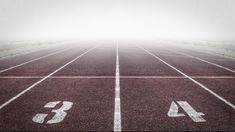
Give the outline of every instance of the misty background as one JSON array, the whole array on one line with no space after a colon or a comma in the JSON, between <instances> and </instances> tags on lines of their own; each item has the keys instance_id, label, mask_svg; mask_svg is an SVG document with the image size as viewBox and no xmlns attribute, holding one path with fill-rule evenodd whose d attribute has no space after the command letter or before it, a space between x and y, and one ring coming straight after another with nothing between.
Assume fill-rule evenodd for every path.
<instances>
[{"instance_id":1,"label":"misty background","mask_svg":"<svg viewBox=\"0 0 235 132\"><path fill-rule=\"evenodd\" d=\"M235 0L0 0L0 39L54 39L63 38L67 39L72 38L151 38L184 39L211 40L234 40L235 36Z\"/></svg>"}]
</instances>

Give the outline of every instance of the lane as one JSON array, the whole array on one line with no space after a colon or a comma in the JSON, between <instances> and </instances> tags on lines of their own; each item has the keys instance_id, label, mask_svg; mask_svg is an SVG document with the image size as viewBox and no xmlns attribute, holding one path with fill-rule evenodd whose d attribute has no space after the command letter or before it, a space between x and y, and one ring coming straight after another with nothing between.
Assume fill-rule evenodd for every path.
<instances>
[{"instance_id":1,"label":"lane","mask_svg":"<svg viewBox=\"0 0 235 132\"><path fill-rule=\"evenodd\" d=\"M207 87L219 94L227 100L228 100L234 104L235 104L235 90L234 85L235 87L235 78L215 78L209 79L197 78L196 80L203 84Z\"/></svg>"},{"instance_id":2,"label":"lane","mask_svg":"<svg viewBox=\"0 0 235 132\"><path fill-rule=\"evenodd\" d=\"M229 68L233 70L235 70L235 61L233 59L227 58L220 56L206 53L194 50L195 49L187 49L183 47L171 46L172 47L168 46L167 47L168 49L177 51L183 53L193 56L198 57L207 61L218 64L219 65Z\"/></svg>"},{"instance_id":3,"label":"lane","mask_svg":"<svg viewBox=\"0 0 235 132\"><path fill-rule=\"evenodd\" d=\"M51 72L55 70L66 62L67 62L78 55L87 50L91 46L82 46L84 47L79 46L77 47L69 47L68 50L63 51L41 59L31 62L21 66L15 68L4 72L0 73L0 76L39 76L45 76ZM12 61L14 61L13 59Z\"/></svg>"},{"instance_id":4,"label":"lane","mask_svg":"<svg viewBox=\"0 0 235 132\"><path fill-rule=\"evenodd\" d=\"M6 79L1 78L0 81L0 104L2 104L9 99L14 96L20 91L24 90L27 87L31 86L34 82L38 80L36 77L36 79L34 78L16 78L18 79L12 78L14 79L4 78Z\"/></svg>"},{"instance_id":5,"label":"lane","mask_svg":"<svg viewBox=\"0 0 235 132\"><path fill-rule=\"evenodd\" d=\"M213 76L225 76L223 75L234 77L235 75L235 73L231 72L213 65L211 65L193 58L182 55L182 56L186 57L188 57L183 59L176 56L165 56L158 53L158 51L160 51L162 50L166 52L168 51L168 54L177 54L177 53L164 49L166 48L160 47L158 47L153 50L148 50L150 51L173 66L180 70L184 73L190 76L208 76L206 75ZM200 81L202 80L198 78L195 78L195 80L200 82L208 88L224 98L230 102L235 103L234 100L234 86L230 85L231 83L230 79L209 79L204 79L204 81ZM232 82L234 82L234 79L232 79L231 78ZM233 65L232 62L231 65Z\"/></svg>"},{"instance_id":6,"label":"lane","mask_svg":"<svg viewBox=\"0 0 235 132\"><path fill-rule=\"evenodd\" d=\"M98 47L93 51L87 55L80 59L75 61L75 62L65 68L61 70L61 72L56 73L55 76L114 76L115 71L115 67L116 49L116 45L111 43L113 43L114 42L110 42L110 45L103 45Z\"/></svg>"},{"instance_id":7,"label":"lane","mask_svg":"<svg viewBox=\"0 0 235 132\"><path fill-rule=\"evenodd\" d=\"M179 130L183 131L185 130L192 131L207 130L222 130L226 131L230 130L234 130L234 109L233 109L213 95L202 89L201 87L190 80L185 78L158 78L152 79L149 78L145 79L121 79L120 85L121 89L121 96L122 102L121 106L122 110L122 131L139 131L143 130L150 131L173 130ZM168 117L168 112L170 108L172 101L187 101L197 112L201 112L206 115L200 115L206 122L201 122L197 123L193 121L183 109L177 104L179 108L179 113L184 113L184 117ZM151 67L158 68L159 65L155 65ZM139 63L144 60L139 59ZM148 66L144 68L149 69ZM160 61L155 59L154 61ZM123 67L120 65L120 69ZM166 64L165 67L169 67ZM120 57L120 62L122 61ZM139 65L134 65L137 67Z\"/></svg>"},{"instance_id":8,"label":"lane","mask_svg":"<svg viewBox=\"0 0 235 132\"><path fill-rule=\"evenodd\" d=\"M138 48L140 48L153 57L167 65L169 67L173 69L179 73L184 76L188 79L192 81L192 82L196 84L209 93L213 95L218 99L222 101L229 106L234 109L235 109L235 105L222 97L213 91L208 88L204 85L192 78L188 75L175 67L170 64L164 60L160 58L154 54L145 49L141 47Z\"/></svg>"},{"instance_id":9,"label":"lane","mask_svg":"<svg viewBox=\"0 0 235 132\"><path fill-rule=\"evenodd\" d=\"M229 107L225 104L211 95L204 91L199 87L190 81L186 79L121 79L121 90L122 106L121 104L122 112L122 131L168 131L172 130L177 131L219 131L217 130L226 131L234 131L235 120L234 115L234 110ZM168 117L167 114L170 108L172 101L186 101L198 112L202 112L206 115L202 116L206 121L197 123L192 120L189 116L177 117ZM179 113L187 113L181 108L179 108Z\"/></svg>"},{"instance_id":10,"label":"lane","mask_svg":"<svg viewBox=\"0 0 235 132\"><path fill-rule=\"evenodd\" d=\"M143 47L145 48L151 52L158 56L164 60L168 62L175 67L179 69L183 72L190 76L234 76L235 74L235 73L231 72L215 66L201 61L193 58L182 55L184 58L183 60L182 57L174 56L166 56L159 53L159 51L169 52L168 53L169 55L176 54L178 53L174 53L164 48L160 47Z\"/></svg>"},{"instance_id":11,"label":"lane","mask_svg":"<svg viewBox=\"0 0 235 132\"><path fill-rule=\"evenodd\" d=\"M112 131L114 126L113 122L114 118L115 78L106 79L104 78L95 79L88 78L84 79L80 78L66 78L48 78L23 95L3 109L1 111L1 115L0 130L40 130L44 131L57 130L63 130L70 131L68 130L105 131ZM57 75L69 75L67 71L72 70L69 68L77 69L77 67L75 66L86 65L88 75L89 74L96 71L97 69L102 70L98 72L106 74L110 74L110 70L113 71L112 76L116 75L115 74L115 56L116 58L115 46L111 47L112 51L106 49L108 48L101 46L101 48L98 47L81 58L79 59L85 58L84 61L75 61L58 72ZM55 114L51 113L52 108L44 108L45 104L52 101L68 101L73 103L71 109L67 110L67 114L63 121L59 123L51 124L47 124L46 122L52 118ZM45 113L49 115L46 118L44 123L36 123L32 120L35 115ZM53 109L57 109L61 107L63 103L61 103ZM113 58L108 60L103 56L109 56ZM108 68L101 68L105 65L109 65ZM86 62L85 64L85 59L93 59ZM98 73L93 73L94 76ZM106 62L104 63L98 63L100 62Z\"/></svg>"},{"instance_id":12,"label":"lane","mask_svg":"<svg viewBox=\"0 0 235 132\"><path fill-rule=\"evenodd\" d=\"M217 59L211 59L213 60L208 59L208 58L207 56L205 60L204 58L206 57L196 57L198 56L188 54L180 51L172 50L168 48L167 50L169 50L169 51L183 55L193 59L196 59L205 63L207 63L211 65L215 66L228 71L231 72L235 73L235 70L232 69L234 68L229 68L232 66L233 67L233 62L235 62L230 60L228 61L227 59L221 60L221 58ZM228 66L229 63L229 67L226 67L220 64L222 62L223 62Z\"/></svg>"},{"instance_id":13,"label":"lane","mask_svg":"<svg viewBox=\"0 0 235 132\"><path fill-rule=\"evenodd\" d=\"M2 59L0 59L0 71L16 65L18 65L25 62L32 60L36 58L38 58L42 56L44 56L51 53L67 48L66 47L65 45L60 45L62 46L58 46L50 47L46 49L41 50L32 52L33 53L24 54L8 58Z\"/></svg>"},{"instance_id":14,"label":"lane","mask_svg":"<svg viewBox=\"0 0 235 132\"><path fill-rule=\"evenodd\" d=\"M43 56L41 56L37 58L24 62L14 66L1 70L0 73L1 73L14 69L18 67L23 66L30 63L43 59L51 56L56 55L60 53L67 51L65 50L70 50L68 49L64 49L62 50L58 50L60 51L53 52L49 54L47 54Z\"/></svg>"},{"instance_id":15,"label":"lane","mask_svg":"<svg viewBox=\"0 0 235 132\"><path fill-rule=\"evenodd\" d=\"M46 77L46 76L62 66L71 60L83 53L86 48L87 50L87 47L81 47L65 52L66 53L61 53L58 55L54 55L50 57L42 59L43 60L32 62L34 63L27 64L23 66L15 68L15 69L0 73L0 76L22 76L20 75L29 76L31 75L34 76L40 75L44 77L42 78L31 78L33 79L27 78L17 79L11 78L13 79L8 78L8 79L1 78L0 80L4 82L2 86L0 88L1 88L1 92L0 96L1 100L1 105L7 101L8 101L13 97L17 95L28 88L30 86L32 86L28 84L33 84L42 79ZM3 81L6 80L8 81Z\"/></svg>"},{"instance_id":16,"label":"lane","mask_svg":"<svg viewBox=\"0 0 235 132\"><path fill-rule=\"evenodd\" d=\"M15 131L13 130L22 131L38 131L36 130L45 131L86 131L113 131L114 95L114 79L51 79L47 79L46 81L38 85L33 89L28 92L18 99L10 104L6 107L0 111L1 118L0 123L0 130L7 131ZM52 118L55 114L50 111L54 108L44 108L44 105L52 101L68 101L73 103L71 109L67 110L67 114L63 121L59 123L51 124L45 123ZM44 113L48 115L43 124L33 122L32 119L37 113ZM59 109L62 104L60 104L53 109Z\"/></svg>"},{"instance_id":17,"label":"lane","mask_svg":"<svg viewBox=\"0 0 235 132\"><path fill-rule=\"evenodd\" d=\"M170 68L165 66L166 65L159 61L155 61L155 59L146 53L142 51L134 45L128 45L122 46L121 44L119 49L120 67L120 75L123 76L180 76L180 74Z\"/></svg>"}]
</instances>

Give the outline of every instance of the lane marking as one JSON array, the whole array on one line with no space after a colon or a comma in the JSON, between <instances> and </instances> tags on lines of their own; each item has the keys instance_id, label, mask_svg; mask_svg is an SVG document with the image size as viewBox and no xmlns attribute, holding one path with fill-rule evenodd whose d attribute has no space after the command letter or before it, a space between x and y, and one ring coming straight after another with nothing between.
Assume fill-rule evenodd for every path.
<instances>
[{"instance_id":1,"label":"lane marking","mask_svg":"<svg viewBox=\"0 0 235 132\"><path fill-rule=\"evenodd\" d=\"M120 106L121 108L120 104L121 106L120 99L120 80L119 65L119 55L118 44L117 42L116 49L116 67L115 82L115 101L114 116L114 131L121 131L121 109Z\"/></svg>"},{"instance_id":2,"label":"lane marking","mask_svg":"<svg viewBox=\"0 0 235 132\"><path fill-rule=\"evenodd\" d=\"M117 77L115 76L51 76L47 78L62 79L113 79ZM186 78L188 77L182 76L119 76L119 78L128 79L169 79ZM231 79L235 78L235 76L190 76L191 78L206 79ZM0 76L0 78L5 79L3 78L8 79L19 79L17 78L21 79L26 78L30 79L39 78L43 78L46 76Z\"/></svg>"},{"instance_id":3,"label":"lane marking","mask_svg":"<svg viewBox=\"0 0 235 132\"><path fill-rule=\"evenodd\" d=\"M170 53L166 54L159 53L159 55L168 57L172 57L183 58L188 58L188 57L184 55L182 56L181 54L177 53L173 55L169 55L169 54ZM216 58L218 59L214 58L207 58L209 57L203 59L207 60L211 60L218 61L223 62L221 61L225 62L227 60L223 59L220 59ZM163 50L170 50L167 48L162 47L160 47L165 49ZM157 47L156 45L155 47Z\"/></svg>"},{"instance_id":4,"label":"lane marking","mask_svg":"<svg viewBox=\"0 0 235 132\"><path fill-rule=\"evenodd\" d=\"M56 114L52 117L53 118L49 120L45 123L48 124L58 123L62 121L63 121L67 114L68 113L64 111L70 110L73 104L72 102L67 101L63 101L63 103L61 107L57 109L52 109L51 113L52 112ZM48 114L45 114L39 113L35 115L32 119L33 122L42 124L45 120L45 118L46 118ZM48 102L44 107L45 108L54 108L55 106L61 102L62 101L56 101L52 102Z\"/></svg>"},{"instance_id":5,"label":"lane marking","mask_svg":"<svg viewBox=\"0 0 235 132\"><path fill-rule=\"evenodd\" d=\"M147 50L142 47L138 47L148 53L150 55L159 60L176 71L184 76L193 82L198 85L202 88L216 97L220 100L224 102L226 104L234 109L235 109L235 105L225 99L217 94L211 90L209 89L205 86L192 78L176 68L171 65L157 56Z\"/></svg>"},{"instance_id":6,"label":"lane marking","mask_svg":"<svg viewBox=\"0 0 235 132\"><path fill-rule=\"evenodd\" d=\"M177 55L172 55L159 53L159 55L170 57L185 58L188 58L185 56L179 55L175 56Z\"/></svg>"},{"instance_id":7,"label":"lane marking","mask_svg":"<svg viewBox=\"0 0 235 132\"><path fill-rule=\"evenodd\" d=\"M228 68L215 63L207 61L207 60L202 59L198 57L193 56L182 52L170 50L171 49L166 49L166 50L176 53L183 55L188 57L193 58L206 63L210 64L223 69L231 72L235 73L235 70L230 69Z\"/></svg>"},{"instance_id":8,"label":"lane marking","mask_svg":"<svg viewBox=\"0 0 235 132\"><path fill-rule=\"evenodd\" d=\"M71 49L70 47L69 49L65 49L54 52L40 57L27 61L17 65L7 68L3 70L0 70L0 73L2 73L9 70L19 67L32 62L45 58L46 58L53 55L63 52L67 50Z\"/></svg>"},{"instance_id":9,"label":"lane marking","mask_svg":"<svg viewBox=\"0 0 235 132\"><path fill-rule=\"evenodd\" d=\"M86 51L80 55L70 61L53 72L43 78L32 85L19 93L15 96L13 97L9 100L2 104L1 103L0 109L4 108L4 107L10 103L15 100L22 95L28 91L42 82L48 78L62 69L76 60L86 54L92 50L96 48L97 47L92 47L94 48L91 48Z\"/></svg>"},{"instance_id":10,"label":"lane marking","mask_svg":"<svg viewBox=\"0 0 235 132\"><path fill-rule=\"evenodd\" d=\"M205 122L207 121L203 118L201 117L206 114L203 113L201 112L198 112L191 107L193 106L190 106L188 102L184 101L177 101L177 102L180 106L187 114L194 122ZM178 109L179 109L178 105L173 101L172 102L170 108L167 115L169 116L167 117L182 117L186 115L182 113L178 113Z\"/></svg>"}]
</instances>

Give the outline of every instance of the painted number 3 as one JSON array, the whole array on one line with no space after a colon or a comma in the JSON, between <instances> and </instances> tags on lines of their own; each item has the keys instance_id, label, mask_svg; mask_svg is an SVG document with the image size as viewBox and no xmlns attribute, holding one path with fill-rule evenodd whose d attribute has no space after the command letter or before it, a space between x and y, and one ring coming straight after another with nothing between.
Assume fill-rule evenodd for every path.
<instances>
[{"instance_id":1,"label":"painted number 3","mask_svg":"<svg viewBox=\"0 0 235 132\"><path fill-rule=\"evenodd\" d=\"M62 121L64 121L62 120L66 117L67 113L65 111L69 110L72 107L73 103L68 101L63 101L63 103L61 107L57 109L52 109L51 113L52 112L56 114L52 117L53 118L49 120L45 123L48 124L58 123ZM45 118L49 115L47 114L45 114L39 113L35 115L32 120L34 122L39 123L41 124L45 122ZM55 108L56 105L60 104L61 101L56 101L52 102L48 102L44 107L45 108Z\"/></svg>"}]
</instances>

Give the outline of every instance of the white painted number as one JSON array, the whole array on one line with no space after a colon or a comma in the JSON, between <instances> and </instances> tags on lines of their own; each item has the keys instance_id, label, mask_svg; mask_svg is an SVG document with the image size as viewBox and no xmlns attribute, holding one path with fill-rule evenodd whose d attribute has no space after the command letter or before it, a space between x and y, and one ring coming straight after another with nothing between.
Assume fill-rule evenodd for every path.
<instances>
[{"instance_id":1,"label":"white painted number","mask_svg":"<svg viewBox=\"0 0 235 132\"><path fill-rule=\"evenodd\" d=\"M49 120L45 123L49 124L58 123L62 121L64 121L62 120L66 117L67 113L65 111L69 110L72 107L73 103L68 101L63 101L63 102L62 106L58 109L52 109L52 112L56 114L52 117L53 118ZM35 115L32 120L37 123L41 123L40 124L44 123L45 119L46 118L48 114L45 114L39 113ZM47 108L53 108L62 101L53 101L55 102L50 102L45 105L44 107Z\"/></svg>"},{"instance_id":2,"label":"white painted number","mask_svg":"<svg viewBox=\"0 0 235 132\"><path fill-rule=\"evenodd\" d=\"M188 103L189 102L183 101L177 101L177 102L179 105L187 114L194 122L205 122L206 120L201 117L205 114L201 112L198 112L191 107ZM186 115L182 113L178 113L178 109L179 109L178 105L173 101L172 102L170 108L168 112L168 116L171 117L181 117Z\"/></svg>"}]
</instances>

